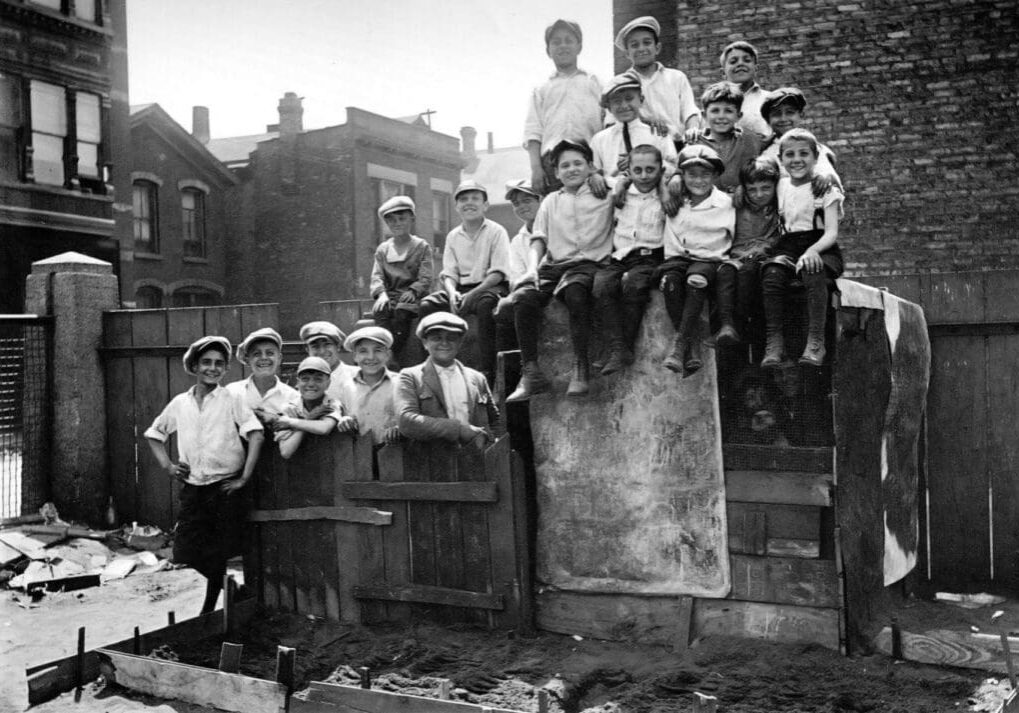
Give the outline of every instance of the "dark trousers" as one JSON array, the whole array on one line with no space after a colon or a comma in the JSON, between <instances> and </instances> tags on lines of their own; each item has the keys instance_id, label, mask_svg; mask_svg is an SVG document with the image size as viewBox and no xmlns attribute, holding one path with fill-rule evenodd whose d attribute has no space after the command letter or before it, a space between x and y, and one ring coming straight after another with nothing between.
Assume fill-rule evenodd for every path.
<instances>
[{"instance_id":1,"label":"dark trousers","mask_svg":"<svg viewBox=\"0 0 1019 713\"><path fill-rule=\"evenodd\" d=\"M395 359L402 351L410 332L411 325L416 316L417 304L413 310L396 308L390 306L379 312L372 314L378 325L390 331L393 336L392 353Z\"/></svg>"},{"instance_id":2,"label":"dark trousers","mask_svg":"<svg viewBox=\"0 0 1019 713\"><path fill-rule=\"evenodd\" d=\"M604 333L610 344L620 342L632 351L636 342L644 312L656 279L656 272L662 261L663 249L636 251L619 260L614 259L594 276L593 296L601 316Z\"/></svg>"},{"instance_id":3,"label":"dark trousers","mask_svg":"<svg viewBox=\"0 0 1019 713\"><path fill-rule=\"evenodd\" d=\"M669 317L677 331L681 331L684 313L693 314L698 317L708 294L716 282L719 263L690 260L685 258L671 258L659 267L661 289ZM694 276L703 277L704 285L700 287L690 284L689 279ZM685 338L692 334L684 334Z\"/></svg>"},{"instance_id":4,"label":"dark trousers","mask_svg":"<svg viewBox=\"0 0 1019 713\"><path fill-rule=\"evenodd\" d=\"M515 301L515 325L523 363L538 361L538 341L544 308L552 298L552 292L531 288L518 291ZM591 327L592 296L589 289L581 284L569 284L559 290L557 296L566 306L568 311L571 340L575 358L579 360L587 360Z\"/></svg>"}]
</instances>

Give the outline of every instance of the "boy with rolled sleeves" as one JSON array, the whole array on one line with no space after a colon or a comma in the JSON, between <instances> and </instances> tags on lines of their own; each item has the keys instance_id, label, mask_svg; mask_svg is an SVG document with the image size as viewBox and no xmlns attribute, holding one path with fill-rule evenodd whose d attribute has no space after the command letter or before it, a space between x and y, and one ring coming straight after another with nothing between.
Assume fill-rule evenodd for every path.
<instances>
[{"instance_id":1,"label":"boy with rolled sleeves","mask_svg":"<svg viewBox=\"0 0 1019 713\"><path fill-rule=\"evenodd\" d=\"M619 176L627 173L630 152L635 146L648 145L657 148L663 159L663 176L667 182L676 173L676 152L674 143L669 137L659 135L639 117L643 99L640 78L635 72L631 71L614 77L608 82L602 95L602 102L617 122L596 133L590 142L595 171L590 178L592 191L597 195L604 195L607 187ZM677 178L674 185L678 194L679 183Z\"/></svg>"},{"instance_id":2,"label":"boy with rolled sleeves","mask_svg":"<svg viewBox=\"0 0 1019 713\"><path fill-rule=\"evenodd\" d=\"M648 145L638 145L631 150L629 156L629 171L631 182L625 194L625 201L615 209L615 224L612 234L612 251L610 263L594 276L593 294L602 315L603 327L609 347L609 354L600 374L609 375L632 363L635 345L656 272L664 257L663 240L665 221L665 213L657 191L663 168L662 156L658 148Z\"/></svg>"},{"instance_id":3,"label":"boy with rolled sleeves","mask_svg":"<svg viewBox=\"0 0 1019 713\"><path fill-rule=\"evenodd\" d=\"M282 412L283 408L297 392L278 378L278 371L282 361L282 338L277 331L271 328L261 328L250 333L238 346L236 352L237 360L251 370L250 376L243 380L232 382L224 387L233 394L242 399L247 406L252 409L263 424L271 425Z\"/></svg>"},{"instance_id":4,"label":"boy with rolled sleeves","mask_svg":"<svg viewBox=\"0 0 1019 713\"><path fill-rule=\"evenodd\" d=\"M517 291L526 285L521 280L527 272L527 264L530 251L530 239L534 221L542 196L532 187L530 179L518 179L506 183L506 192L505 197L511 204L514 214L523 223L509 243L509 272L507 276L509 287L509 294L501 299L496 307L495 313L498 335L497 343L501 346L515 344L516 338L514 323L514 300Z\"/></svg>"},{"instance_id":5,"label":"boy with rolled sleeves","mask_svg":"<svg viewBox=\"0 0 1019 713\"><path fill-rule=\"evenodd\" d=\"M598 198L589 187L588 180L594 170L591 150L585 141L563 141L554 147L552 153L563 188L544 197L534 222L526 281L530 284L515 297L515 323L523 364L523 373L517 388L506 401L522 401L549 389L549 382L538 365L538 340L544 308L554 296L563 301L569 313L569 326L575 361L566 396L581 397L589 392L589 346L593 306L592 291L595 274L607 264L612 250L613 202L610 197Z\"/></svg>"},{"instance_id":6,"label":"boy with rolled sleeves","mask_svg":"<svg viewBox=\"0 0 1019 713\"><path fill-rule=\"evenodd\" d=\"M626 54L642 83L644 103L641 113L642 118L650 124L664 125L675 145L682 145L686 131L700 129L702 125L701 112L696 103L692 87L685 73L677 69L665 67L658 59L662 46L659 38L661 33L660 23L653 16L642 16L628 22L615 37L615 46ZM634 142L634 146L643 142Z\"/></svg>"},{"instance_id":7,"label":"boy with rolled sleeves","mask_svg":"<svg viewBox=\"0 0 1019 713\"><path fill-rule=\"evenodd\" d=\"M737 125L742 116L741 108L745 98L737 86L729 82L719 82L707 88L701 98L707 128L699 136L696 143L711 147L722 161L725 168L716 181L716 186L727 193L732 194L739 185L739 172L742 167L761 153L761 140L755 132L742 129Z\"/></svg>"},{"instance_id":8,"label":"boy with rolled sleeves","mask_svg":"<svg viewBox=\"0 0 1019 713\"><path fill-rule=\"evenodd\" d=\"M183 357L184 370L196 379L195 385L172 399L144 434L153 456L165 472L183 483L173 553L174 563L190 565L208 579L202 613L212 612L218 598L228 559L242 553L247 504L243 489L250 480L263 443L262 425L242 399L220 385L229 365L231 346L226 337L205 336L190 345ZM175 432L177 436L178 463L172 462L167 451L166 441Z\"/></svg>"},{"instance_id":9,"label":"boy with rolled sleeves","mask_svg":"<svg viewBox=\"0 0 1019 713\"><path fill-rule=\"evenodd\" d=\"M341 401L350 416L355 419L360 436L371 436L376 446L394 442L400 438L394 401L395 385L398 375L387 368L393 344L393 335L386 329L376 326L367 326L355 330L345 339L344 348L352 353L359 372L344 384L341 390Z\"/></svg>"},{"instance_id":10,"label":"boy with rolled sleeves","mask_svg":"<svg viewBox=\"0 0 1019 713\"><path fill-rule=\"evenodd\" d=\"M384 202L378 209L378 215L386 224L392 236L380 243L375 252L370 282L370 294L373 300L372 315L376 322L390 331L393 337L392 352L397 355L401 353L413 320L418 314L419 300L430 292L433 273L431 245L423 239L412 234L415 218L415 203L409 196L396 196Z\"/></svg>"},{"instance_id":11,"label":"boy with rolled sleeves","mask_svg":"<svg viewBox=\"0 0 1019 713\"><path fill-rule=\"evenodd\" d=\"M604 114L600 101L601 89L599 79L576 66L582 47L583 36L580 26L575 22L559 19L545 30L546 53L553 61L556 71L544 84L534 89L530 97L524 131L524 146L530 157L532 186L543 195L559 187L550 157L551 150L562 140L588 140L603 127Z\"/></svg>"},{"instance_id":12,"label":"boy with rolled sleeves","mask_svg":"<svg viewBox=\"0 0 1019 713\"><path fill-rule=\"evenodd\" d=\"M345 434L356 429L355 419L345 415L342 403L326 394L329 387L332 371L324 359L314 356L303 359L297 370L298 394L285 406L283 413L274 423L275 435L283 458L291 457L302 441L305 433L316 435L327 435L335 429Z\"/></svg>"},{"instance_id":13,"label":"boy with rolled sleeves","mask_svg":"<svg viewBox=\"0 0 1019 713\"><path fill-rule=\"evenodd\" d=\"M401 435L414 440L440 440L458 444L472 443L480 449L493 439L492 430L500 416L484 375L462 364L456 358L468 327L462 318L447 312L437 312L420 319L416 332L429 356L422 364L404 369L400 372L395 401Z\"/></svg>"},{"instance_id":14,"label":"boy with rolled sleeves","mask_svg":"<svg viewBox=\"0 0 1019 713\"><path fill-rule=\"evenodd\" d=\"M440 274L442 289L427 296L421 303L419 312L422 318L437 311L447 311L459 314L475 314L477 318L479 359L481 371L490 379L494 378L496 351L494 310L500 298L507 293L506 277L509 271L509 240L505 228L485 217L488 206L487 190L474 180L466 180L459 185L454 194L455 207L463 222L447 234L443 257L443 268Z\"/></svg>"},{"instance_id":15,"label":"boy with rolled sleeves","mask_svg":"<svg viewBox=\"0 0 1019 713\"><path fill-rule=\"evenodd\" d=\"M760 109L768 94L757 82L758 62L758 53L756 48L748 42L740 40L731 43L724 48L720 56L720 63L725 80L738 86L743 95L742 112L738 125L742 130L755 132L763 141L771 135L771 129L762 117Z\"/></svg>"},{"instance_id":16,"label":"boy with rolled sleeves","mask_svg":"<svg viewBox=\"0 0 1019 713\"><path fill-rule=\"evenodd\" d=\"M660 269L662 290L668 315L677 331L672 351L662 364L670 370L688 376L698 371L703 365L700 349L700 319L703 306L715 284L718 267L729 254L735 227L735 211L730 197L713 184L724 168L722 161L710 147L692 144L679 153L679 161L684 193L682 205L678 213L667 219L664 240L664 262Z\"/></svg>"},{"instance_id":17,"label":"boy with rolled sleeves","mask_svg":"<svg viewBox=\"0 0 1019 713\"><path fill-rule=\"evenodd\" d=\"M339 400L341 387L345 381L353 377L357 372L357 367L345 363L341 359L342 347L346 336L340 329L330 322L321 320L307 323L300 328L299 334L301 341L305 343L308 355L324 359L331 369L330 379L328 387L328 395L335 400Z\"/></svg>"}]
</instances>

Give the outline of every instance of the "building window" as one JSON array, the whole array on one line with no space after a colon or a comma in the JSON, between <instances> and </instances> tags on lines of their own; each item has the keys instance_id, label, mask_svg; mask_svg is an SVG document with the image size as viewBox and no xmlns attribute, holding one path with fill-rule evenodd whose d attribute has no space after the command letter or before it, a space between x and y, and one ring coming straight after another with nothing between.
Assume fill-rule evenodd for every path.
<instances>
[{"instance_id":1,"label":"building window","mask_svg":"<svg viewBox=\"0 0 1019 713\"><path fill-rule=\"evenodd\" d=\"M206 257L205 232L205 216L204 193L197 189L189 188L181 190L183 234L183 257L195 257L202 258Z\"/></svg>"},{"instance_id":2,"label":"building window","mask_svg":"<svg viewBox=\"0 0 1019 713\"><path fill-rule=\"evenodd\" d=\"M374 193L376 197L376 206L380 205L387 200L398 195L404 195L414 199L415 197L415 186L389 180L376 178L371 180L374 187ZM388 236L388 231L383 220L376 218L376 243L380 243Z\"/></svg>"},{"instance_id":3,"label":"building window","mask_svg":"<svg viewBox=\"0 0 1019 713\"><path fill-rule=\"evenodd\" d=\"M158 287L152 286L142 286L137 289L135 299L136 307L140 309L151 308L161 308L163 305L163 293Z\"/></svg>"},{"instance_id":4,"label":"building window","mask_svg":"<svg viewBox=\"0 0 1019 713\"><path fill-rule=\"evenodd\" d=\"M21 82L14 77L0 74L0 178L16 179L20 176L21 150L19 142L19 135L22 124L21 97Z\"/></svg>"},{"instance_id":5,"label":"building window","mask_svg":"<svg viewBox=\"0 0 1019 713\"><path fill-rule=\"evenodd\" d=\"M206 288L198 287L184 287L174 291L171 297L171 303L173 307L188 307L211 306L215 305L219 303L219 295L215 292Z\"/></svg>"},{"instance_id":6,"label":"building window","mask_svg":"<svg viewBox=\"0 0 1019 713\"><path fill-rule=\"evenodd\" d=\"M35 182L53 185L65 185L64 146L68 128L67 117L66 90L62 87L34 80L30 84L32 132L32 161Z\"/></svg>"},{"instance_id":7,"label":"building window","mask_svg":"<svg viewBox=\"0 0 1019 713\"><path fill-rule=\"evenodd\" d=\"M91 22L95 23L97 19L96 16L97 5L96 0L75 0L74 5L74 14L76 18L87 22Z\"/></svg>"},{"instance_id":8,"label":"building window","mask_svg":"<svg viewBox=\"0 0 1019 713\"><path fill-rule=\"evenodd\" d=\"M101 140L100 96L79 91L76 95L76 118L75 116L78 165L78 175L84 177L95 179L99 179L101 175L99 163L99 148Z\"/></svg>"},{"instance_id":9,"label":"building window","mask_svg":"<svg viewBox=\"0 0 1019 713\"><path fill-rule=\"evenodd\" d=\"M135 250L139 252L152 253L159 253L158 228L158 186L150 181L134 181L133 188L133 229Z\"/></svg>"},{"instance_id":10,"label":"building window","mask_svg":"<svg viewBox=\"0 0 1019 713\"><path fill-rule=\"evenodd\" d=\"M451 197L448 193L432 191L432 222L433 244L437 250L443 251L446 237L451 227Z\"/></svg>"}]
</instances>

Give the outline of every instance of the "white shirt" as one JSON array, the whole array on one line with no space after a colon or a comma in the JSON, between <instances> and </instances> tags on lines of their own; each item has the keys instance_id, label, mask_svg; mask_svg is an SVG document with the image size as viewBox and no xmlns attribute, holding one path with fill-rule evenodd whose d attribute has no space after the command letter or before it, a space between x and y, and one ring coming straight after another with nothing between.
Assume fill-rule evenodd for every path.
<instances>
[{"instance_id":1,"label":"white shirt","mask_svg":"<svg viewBox=\"0 0 1019 713\"><path fill-rule=\"evenodd\" d=\"M769 96L769 92L755 83L751 88L745 91L741 108L742 115L736 125L745 130L754 131L763 139L767 139L773 133L770 127L761 114L760 109L765 99Z\"/></svg>"},{"instance_id":2,"label":"white shirt","mask_svg":"<svg viewBox=\"0 0 1019 713\"><path fill-rule=\"evenodd\" d=\"M528 261L530 249L531 233L524 224L511 240L509 246L509 272L507 276L511 289L515 289L519 280L527 270Z\"/></svg>"},{"instance_id":3,"label":"white shirt","mask_svg":"<svg viewBox=\"0 0 1019 713\"><path fill-rule=\"evenodd\" d=\"M533 90L530 98L524 132L523 145L526 149L530 141L540 142L543 154L565 139L588 140L604 126L604 110L601 105L601 85L597 78L580 69L570 74L554 73L547 82Z\"/></svg>"},{"instance_id":4,"label":"white shirt","mask_svg":"<svg viewBox=\"0 0 1019 713\"><path fill-rule=\"evenodd\" d=\"M643 248L650 249L661 248L663 244L665 221L665 214L657 190L652 190L646 193L640 191L632 183L627 190L626 201L622 207L616 209L616 224L613 233L613 250L612 257L617 260L622 260L632 251Z\"/></svg>"},{"instance_id":5,"label":"white shirt","mask_svg":"<svg viewBox=\"0 0 1019 713\"><path fill-rule=\"evenodd\" d=\"M735 220L736 212L730 197L715 186L710 195L694 207L688 202L684 202L677 215L667 219L665 233L665 258L680 257L704 261L720 261L726 258L730 250L735 229Z\"/></svg>"},{"instance_id":6,"label":"white shirt","mask_svg":"<svg viewBox=\"0 0 1019 713\"><path fill-rule=\"evenodd\" d=\"M442 277L452 277L459 285L480 283L491 273L498 272L505 278L509 271L509 258L508 254L509 238L504 227L486 218L474 236L470 236L461 224L448 233L444 247Z\"/></svg>"},{"instance_id":7,"label":"white shirt","mask_svg":"<svg viewBox=\"0 0 1019 713\"><path fill-rule=\"evenodd\" d=\"M277 414L281 414L285 406L298 391L276 378L276 383L262 395L255 384L252 376L248 378L240 381L232 382L223 388L240 398L250 409L262 408Z\"/></svg>"},{"instance_id":8,"label":"white shirt","mask_svg":"<svg viewBox=\"0 0 1019 713\"><path fill-rule=\"evenodd\" d=\"M700 115L692 87L685 73L677 69L667 68L659 62L650 78L641 75L644 106L641 115L647 120L665 123L669 129L671 138L682 138L687 120L692 116Z\"/></svg>"},{"instance_id":9,"label":"white shirt","mask_svg":"<svg viewBox=\"0 0 1019 713\"><path fill-rule=\"evenodd\" d=\"M342 403L341 393L343 385L359 373L359 367L342 362L331 373L329 386L326 392L327 396L336 401Z\"/></svg>"},{"instance_id":10,"label":"white shirt","mask_svg":"<svg viewBox=\"0 0 1019 713\"><path fill-rule=\"evenodd\" d=\"M470 413L466 380L464 375L458 364L453 364L447 367L443 367L433 363L438 374L443 393L444 399L449 417L465 425L470 425Z\"/></svg>"},{"instance_id":11,"label":"white shirt","mask_svg":"<svg viewBox=\"0 0 1019 713\"><path fill-rule=\"evenodd\" d=\"M599 262L611 255L612 243L612 229L614 212L611 194L602 199L596 198L585 181L575 194L561 189L545 196L538 210L532 229L532 241L541 240L546 243L547 251L544 261L551 264L574 262L585 260Z\"/></svg>"},{"instance_id":12,"label":"white shirt","mask_svg":"<svg viewBox=\"0 0 1019 713\"><path fill-rule=\"evenodd\" d=\"M626 152L622 123L616 123L594 135L590 142L593 155L593 164L596 169L602 170L604 175L610 177L619 176L619 171L617 165L619 160ZM645 144L658 148L662 155L664 176L668 177L676 172L677 154L673 140L669 137L658 136L644 121L637 119L626 123L630 136L631 148Z\"/></svg>"},{"instance_id":13,"label":"white shirt","mask_svg":"<svg viewBox=\"0 0 1019 713\"><path fill-rule=\"evenodd\" d=\"M190 466L187 482L194 485L207 485L224 479L241 471L245 463L246 455L242 439L254 432L261 432L262 426L251 409L238 397L223 387L217 385L199 404L195 395L198 386L194 386L173 398L144 433L145 437L165 443L171 434L177 433L179 461Z\"/></svg>"},{"instance_id":14,"label":"white shirt","mask_svg":"<svg viewBox=\"0 0 1019 713\"><path fill-rule=\"evenodd\" d=\"M814 214L817 209L824 209L831 204L837 204L839 219L843 214L844 193L836 186L832 186L821 198L814 198L811 182L798 186L794 186L789 177L782 177L778 183L777 192L779 213L786 231L791 232L814 230ZM823 227L823 219L818 224L818 228Z\"/></svg>"}]
</instances>

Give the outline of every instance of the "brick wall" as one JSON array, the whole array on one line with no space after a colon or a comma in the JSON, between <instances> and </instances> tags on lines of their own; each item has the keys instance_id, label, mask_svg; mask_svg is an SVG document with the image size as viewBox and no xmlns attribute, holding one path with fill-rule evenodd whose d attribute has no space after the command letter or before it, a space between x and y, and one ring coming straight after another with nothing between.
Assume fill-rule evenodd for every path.
<instances>
[{"instance_id":1,"label":"brick wall","mask_svg":"<svg viewBox=\"0 0 1019 713\"><path fill-rule=\"evenodd\" d=\"M807 126L836 151L847 192L846 217L839 230L850 274L1019 268L1019 71L1019 16L1014 1L932 0L925 2L892 2L888 0L825 0L789 2L614 0L614 28L643 13L655 15L663 24L663 63L686 71L698 96L705 86L721 78L717 55L727 42L744 38L760 49L760 82L766 89L790 84L802 88L808 99ZM617 51L617 70L626 67L625 58Z\"/></svg>"}]
</instances>

